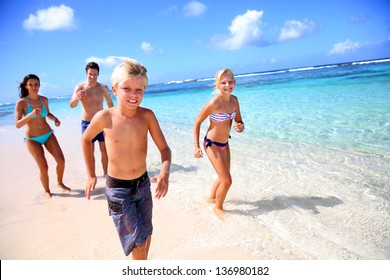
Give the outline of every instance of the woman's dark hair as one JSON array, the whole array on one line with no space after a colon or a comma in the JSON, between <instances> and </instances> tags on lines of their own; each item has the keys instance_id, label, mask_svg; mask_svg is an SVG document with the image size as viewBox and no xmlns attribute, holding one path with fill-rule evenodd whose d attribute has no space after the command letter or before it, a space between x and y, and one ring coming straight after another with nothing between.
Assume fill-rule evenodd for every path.
<instances>
[{"instance_id":1,"label":"woman's dark hair","mask_svg":"<svg viewBox=\"0 0 390 280\"><path fill-rule=\"evenodd\" d=\"M25 76L23 80L23 82L21 82L19 87L20 91L20 92L19 96L22 97L20 98L28 96L28 91L26 87L27 81L30 79L36 79L40 84L40 80L38 76L34 74L30 74L26 76Z\"/></svg>"}]
</instances>

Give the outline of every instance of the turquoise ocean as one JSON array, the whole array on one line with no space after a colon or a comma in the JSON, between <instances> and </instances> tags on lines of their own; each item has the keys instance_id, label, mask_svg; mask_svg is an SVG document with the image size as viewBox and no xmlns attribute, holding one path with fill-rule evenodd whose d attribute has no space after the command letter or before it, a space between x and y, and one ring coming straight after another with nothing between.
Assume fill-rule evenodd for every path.
<instances>
[{"instance_id":1,"label":"turquoise ocean","mask_svg":"<svg viewBox=\"0 0 390 280\"><path fill-rule=\"evenodd\" d=\"M390 153L390 59L377 60L280 70L267 72L240 74L236 73L237 84L235 94L239 99L242 113L246 127L245 136L251 138L268 138L273 140L315 144L349 150L378 154L388 157ZM211 96L215 80L211 77L184 81L174 81L163 84L149 85L142 105L154 110L160 122L188 127L192 127L195 118L200 109ZM80 116L80 108L70 111L69 104L70 96L50 99L50 109L57 115L68 118ZM13 123L14 104L0 104L0 125L9 125Z\"/></svg>"},{"instance_id":2,"label":"turquoise ocean","mask_svg":"<svg viewBox=\"0 0 390 280\"><path fill-rule=\"evenodd\" d=\"M390 259L390 59L375 60L249 73L235 73L237 83L234 95L238 97L245 128L242 135L232 131L231 143L233 184L224 206L232 222L221 225L216 221L208 219L211 211L204 203L216 174L207 159L194 159L192 130L194 121L201 108L211 97L214 85L213 76L183 81L175 81L148 86L142 105L154 111L173 153L170 198L178 211L187 217L194 217L187 225L203 225L196 228L213 228L217 223L222 233L216 236L212 232L196 230L182 241L181 248L222 246L221 242L245 248L256 258L277 258L267 245L283 244L284 250L278 258L319 259ZM50 111L64 123L79 120L81 112L80 106L75 109L69 107L70 96L50 98ZM14 104L0 104L0 130L7 131L13 128ZM152 174L158 167L158 157L155 163L152 159L149 166ZM237 240L234 236L242 236L245 227L245 239ZM166 258L176 257L174 249ZM206 122L202 126L203 135L207 126ZM60 131L58 137L61 143Z\"/></svg>"},{"instance_id":3,"label":"turquoise ocean","mask_svg":"<svg viewBox=\"0 0 390 280\"><path fill-rule=\"evenodd\" d=\"M308 144L354 152L377 155L388 160L390 156L390 59L376 60L317 66L244 74L235 73L237 83L235 94L239 99L242 114L245 125L245 133L236 138L252 141L265 140L297 144ZM183 127L185 129L192 129L194 120L202 107L211 97L214 85L214 77L208 77L183 81L173 81L162 84L149 85L145 94L142 106L150 108L154 111L162 127L167 126ZM50 110L61 119L79 118L81 111L80 106L73 110L69 108L70 96L50 98ZM14 103L0 104L0 126L13 125ZM390 181L384 187L390 192ZM112 95L115 105L117 99Z\"/></svg>"}]
</instances>

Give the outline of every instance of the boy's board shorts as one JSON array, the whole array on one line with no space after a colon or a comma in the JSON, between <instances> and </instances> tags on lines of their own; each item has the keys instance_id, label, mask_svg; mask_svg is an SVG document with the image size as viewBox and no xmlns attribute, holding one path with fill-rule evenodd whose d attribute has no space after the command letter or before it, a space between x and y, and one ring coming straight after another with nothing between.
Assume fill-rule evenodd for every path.
<instances>
[{"instance_id":1,"label":"boy's board shorts","mask_svg":"<svg viewBox=\"0 0 390 280\"><path fill-rule=\"evenodd\" d=\"M106 141L105 140L104 138L104 134L105 133L101 132L95 136L92 141L93 143L97 141L102 142ZM88 121L82 120L81 123L81 133L83 134L89 125L91 123Z\"/></svg>"},{"instance_id":2,"label":"boy's board shorts","mask_svg":"<svg viewBox=\"0 0 390 280\"><path fill-rule=\"evenodd\" d=\"M106 192L109 210L109 213L112 217L118 233L125 255L128 256L134 248L138 247L144 243L149 235L152 235L153 228L152 223L152 211L153 205L150 184L150 180L146 171L143 175L136 179L132 180L124 180L113 178L107 175L105 190Z\"/></svg>"}]
</instances>

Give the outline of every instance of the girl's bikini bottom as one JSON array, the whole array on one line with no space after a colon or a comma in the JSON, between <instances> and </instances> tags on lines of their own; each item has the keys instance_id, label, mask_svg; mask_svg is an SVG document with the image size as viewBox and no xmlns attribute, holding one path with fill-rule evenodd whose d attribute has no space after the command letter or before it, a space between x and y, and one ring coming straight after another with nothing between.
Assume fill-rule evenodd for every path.
<instances>
[{"instance_id":1,"label":"girl's bikini bottom","mask_svg":"<svg viewBox=\"0 0 390 280\"><path fill-rule=\"evenodd\" d=\"M212 145L216 145L221 151L224 151L226 148L229 142L223 143L213 141L207 138L207 136L205 136L204 139L204 144L206 148ZM229 137L230 139L230 136Z\"/></svg>"}]
</instances>

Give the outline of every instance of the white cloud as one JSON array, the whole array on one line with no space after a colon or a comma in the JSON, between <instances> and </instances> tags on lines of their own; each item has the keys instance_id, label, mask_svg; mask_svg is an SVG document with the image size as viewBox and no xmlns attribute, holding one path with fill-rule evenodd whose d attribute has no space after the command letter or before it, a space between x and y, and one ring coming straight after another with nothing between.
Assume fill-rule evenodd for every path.
<instances>
[{"instance_id":1,"label":"white cloud","mask_svg":"<svg viewBox=\"0 0 390 280\"><path fill-rule=\"evenodd\" d=\"M204 13L207 7L202 3L197 1L190 1L192 2L188 2L183 8L183 12L185 17L197 17Z\"/></svg>"},{"instance_id":2,"label":"white cloud","mask_svg":"<svg viewBox=\"0 0 390 280\"><path fill-rule=\"evenodd\" d=\"M261 19L263 15L263 11L249 10L245 14L239 15L234 18L229 28L230 36L226 38L220 38L214 37L213 41L217 48L221 49L234 50L239 49L246 46L258 44L262 42L261 38L262 34L261 25L262 24Z\"/></svg>"},{"instance_id":3,"label":"white cloud","mask_svg":"<svg viewBox=\"0 0 390 280\"><path fill-rule=\"evenodd\" d=\"M119 61L118 57L114 56L109 56L105 58L102 58L93 56L86 59L87 64L89 62L95 62L99 64L99 66L103 66L110 67L115 66Z\"/></svg>"},{"instance_id":4,"label":"white cloud","mask_svg":"<svg viewBox=\"0 0 390 280\"><path fill-rule=\"evenodd\" d=\"M154 48L150 43L146 42L142 42L141 47L141 48L144 52L146 54L152 54L154 52Z\"/></svg>"},{"instance_id":5,"label":"white cloud","mask_svg":"<svg viewBox=\"0 0 390 280\"><path fill-rule=\"evenodd\" d=\"M51 31L61 29L72 29L76 27L74 16L74 12L72 8L64 5L58 6L53 6L46 9L38 10L35 15L31 13L28 18L23 21L23 27L28 30L34 30L34 29L47 31Z\"/></svg>"},{"instance_id":6,"label":"white cloud","mask_svg":"<svg viewBox=\"0 0 390 280\"><path fill-rule=\"evenodd\" d=\"M312 31L315 27L315 24L307 19L306 19L302 22L303 21L293 20L287 20L281 30L280 36L279 37L279 41L283 41L297 39L302 37L306 35Z\"/></svg>"},{"instance_id":7,"label":"white cloud","mask_svg":"<svg viewBox=\"0 0 390 280\"><path fill-rule=\"evenodd\" d=\"M168 9L161 12L159 14L163 16L168 16L169 14L178 12L178 10L176 6L174 5L173 5L168 8Z\"/></svg>"},{"instance_id":8,"label":"white cloud","mask_svg":"<svg viewBox=\"0 0 390 280\"><path fill-rule=\"evenodd\" d=\"M346 41L334 44L332 50L327 54L332 55L343 54L345 53L354 51L358 49L362 46L362 44L358 42L354 42L349 39L346 40Z\"/></svg>"}]
</instances>

